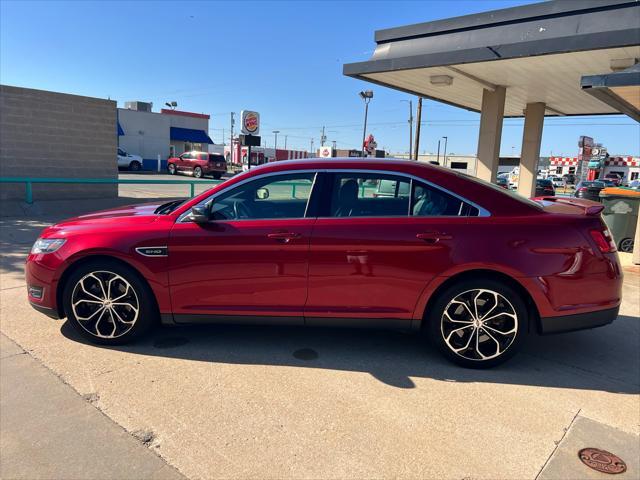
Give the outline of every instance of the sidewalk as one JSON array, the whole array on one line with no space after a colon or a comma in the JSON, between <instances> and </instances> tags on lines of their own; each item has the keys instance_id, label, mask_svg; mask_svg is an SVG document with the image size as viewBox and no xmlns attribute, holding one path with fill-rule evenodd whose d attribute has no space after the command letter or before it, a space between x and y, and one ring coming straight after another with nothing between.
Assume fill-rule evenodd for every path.
<instances>
[{"instance_id":1,"label":"sidewalk","mask_svg":"<svg viewBox=\"0 0 640 480\"><path fill-rule=\"evenodd\" d=\"M0 334L0 450L0 479L11 479L181 479L183 476L79 395L75 391L4 335Z\"/></svg>"}]
</instances>

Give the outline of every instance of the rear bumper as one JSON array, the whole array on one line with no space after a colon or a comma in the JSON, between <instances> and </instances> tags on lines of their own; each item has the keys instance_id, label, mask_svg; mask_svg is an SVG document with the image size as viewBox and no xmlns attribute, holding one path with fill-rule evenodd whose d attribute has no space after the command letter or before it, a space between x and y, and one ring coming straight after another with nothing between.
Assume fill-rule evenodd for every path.
<instances>
[{"instance_id":1,"label":"rear bumper","mask_svg":"<svg viewBox=\"0 0 640 480\"><path fill-rule=\"evenodd\" d=\"M543 335L567 332L585 329L590 329L606 325L611 323L617 318L620 306L614 308L585 313L575 314L563 316L541 318L541 332Z\"/></svg>"}]
</instances>

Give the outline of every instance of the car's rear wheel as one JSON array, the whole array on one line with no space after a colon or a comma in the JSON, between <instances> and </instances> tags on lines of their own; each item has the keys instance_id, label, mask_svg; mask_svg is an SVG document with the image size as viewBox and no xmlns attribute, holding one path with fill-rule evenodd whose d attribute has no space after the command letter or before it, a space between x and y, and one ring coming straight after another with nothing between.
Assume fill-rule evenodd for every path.
<instances>
[{"instance_id":1,"label":"car's rear wheel","mask_svg":"<svg viewBox=\"0 0 640 480\"><path fill-rule=\"evenodd\" d=\"M526 305L520 294L508 285L492 279L472 279L463 281L448 288L438 296L428 315L429 336L433 344L451 361L468 368L487 368L495 366L509 359L518 351L528 329L528 313Z\"/></svg>"},{"instance_id":2,"label":"car's rear wheel","mask_svg":"<svg viewBox=\"0 0 640 480\"><path fill-rule=\"evenodd\" d=\"M141 166L140 162L136 161L132 161L129 165L129 170L132 171L140 171L142 166Z\"/></svg>"},{"instance_id":3,"label":"car's rear wheel","mask_svg":"<svg viewBox=\"0 0 640 480\"><path fill-rule=\"evenodd\" d=\"M196 178L200 178L204 175L203 174L201 167L195 167L193 172L193 176Z\"/></svg>"},{"instance_id":4,"label":"car's rear wheel","mask_svg":"<svg viewBox=\"0 0 640 480\"><path fill-rule=\"evenodd\" d=\"M629 253L633 252L634 246L634 239L630 238L623 238L619 243L619 250L622 252Z\"/></svg>"},{"instance_id":5,"label":"car's rear wheel","mask_svg":"<svg viewBox=\"0 0 640 480\"><path fill-rule=\"evenodd\" d=\"M157 318L157 309L152 292L144 280L132 269L118 262L105 260L90 262L81 266L71 274L65 286L63 294L63 305L69 321L82 336L93 343L115 345L129 343L149 330Z\"/></svg>"},{"instance_id":6,"label":"car's rear wheel","mask_svg":"<svg viewBox=\"0 0 640 480\"><path fill-rule=\"evenodd\" d=\"M170 163L167 168L168 168L168 173L171 175L175 175L176 173L176 167L174 164Z\"/></svg>"}]
</instances>

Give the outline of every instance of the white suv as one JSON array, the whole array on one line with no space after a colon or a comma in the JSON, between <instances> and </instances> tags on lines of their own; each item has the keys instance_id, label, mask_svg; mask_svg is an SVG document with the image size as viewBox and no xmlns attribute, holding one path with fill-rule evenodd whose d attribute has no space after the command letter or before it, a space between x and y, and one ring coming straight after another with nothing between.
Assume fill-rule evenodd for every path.
<instances>
[{"instance_id":1,"label":"white suv","mask_svg":"<svg viewBox=\"0 0 640 480\"><path fill-rule=\"evenodd\" d=\"M132 171L141 171L143 163L141 156L127 153L127 152L120 148L118 148L117 153L117 162L118 168L124 168L128 169Z\"/></svg>"}]
</instances>

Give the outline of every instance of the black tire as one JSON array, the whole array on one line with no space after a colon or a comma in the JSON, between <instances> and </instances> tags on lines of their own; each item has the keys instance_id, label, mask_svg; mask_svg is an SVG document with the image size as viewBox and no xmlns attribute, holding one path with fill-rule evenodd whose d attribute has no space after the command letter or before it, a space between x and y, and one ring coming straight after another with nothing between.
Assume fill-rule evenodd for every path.
<instances>
[{"instance_id":1,"label":"black tire","mask_svg":"<svg viewBox=\"0 0 640 480\"><path fill-rule=\"evenodd\" d=\"M169 175L175 175L176 173L176 168L174 164L170 163L169 163L167 167Z\"/></svg>"},{"instance_id":2,"label":"black tire","mask_svg":"<svg viewBox=\"0 0 640 480\"><path fill-rule=\"evenodd\" d=\"M63 307L69 321L80 335L92 343L106 345L121 345L129 343L146 333L158 321L158 309L153 293L144 279L133 269L119 262L111 260L95 260L82 265L71 274L63 289ZM98 300L107 297L121 301L100 306ZM130 321L135 316L131 325L117 320L118 318ZM109 291L110 295L104 295L106 289L116 289L116 293ZM106 279L115 278L107 285ZM129 283L129 289L125 289L125 283ZM86 318L80 320L78 316ZM72 298L76 308L72 304ZM82 281L82 286L78 283Z\"/></svg>"},{"instance_id":3,"label":"black tire","mask_svg":"<svg viewBox=\"0 0 640 480\"><path fill-rule=\"evenodd\" d=\"M219 172L215 172L212 174L214 179L218 180L221 179L222 175L223 174Z\"/></svg>"},{"instance_id":4,"label":"black tire","mask_svg":"<svg viewBox=\"0 0 640 480\"><path fill-rule=\"evenodd\" d=\"M426 328L431 343L449 360L464 367L481 369L494 367L508 360L520 349L529 327L529 315L525 302L519 293L507 284L491 279L476 278L462 281L451 286L439 294L427 313ZM490 321L483 324L483 317ZM500 336L497 331L506 332ZM499 312L497 318L493 312Z\"/></svg>"},{"instance_id":5,"label":"black tire","mask_svg":"<svg viewBox=\"0 0 640 480\"><path fill-rule=\"evenodd\" d=\"M194 177L197 178L202 178L203 174L201 167L196 166L194 169L193 174Z\"/></svg>"},{"instance_id":6,"label":"black tire","mask_svg":"<svg viewBox=\"0 0 640 480\"><path fill-rule=\"evenodd\" d=\"M140 171L142 167L142 165L137 161L132 161L129 166L129 170L132 171Z\"/></svg>"},{"instance_id":7,"label":"black tire","mask_svg":"<svg viewBox=\"0 0 640 480\"><path fill-rule=\"evenodd\" d=\"M628 253L632 253L634 248L634 239L632 238L624 238L619 242L618 249L622 252Z\"/></svg>"}]
</instances>

